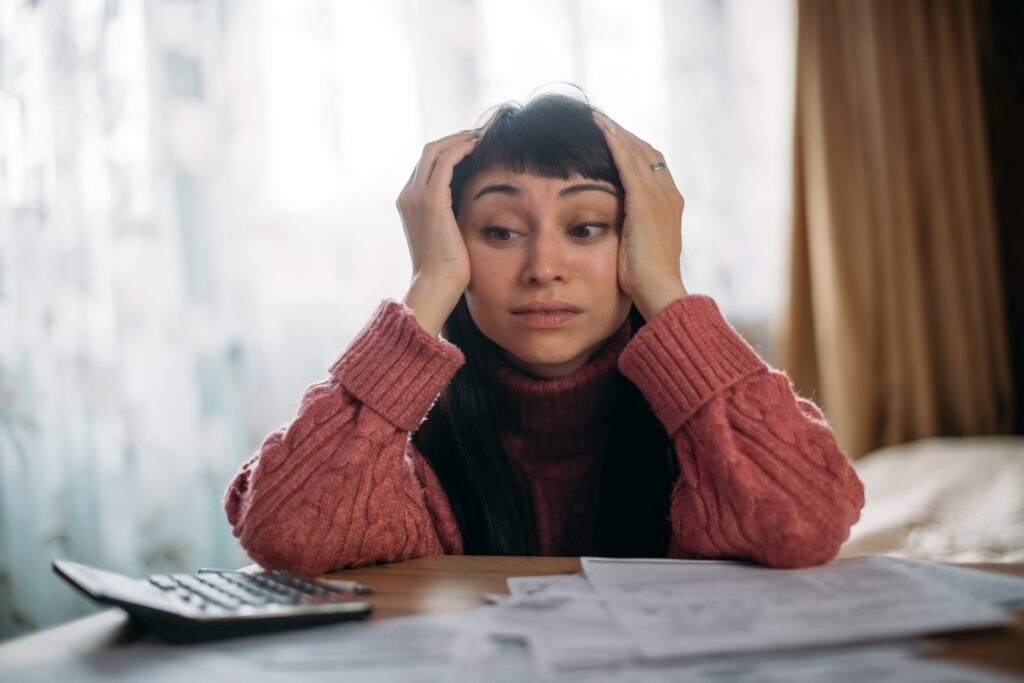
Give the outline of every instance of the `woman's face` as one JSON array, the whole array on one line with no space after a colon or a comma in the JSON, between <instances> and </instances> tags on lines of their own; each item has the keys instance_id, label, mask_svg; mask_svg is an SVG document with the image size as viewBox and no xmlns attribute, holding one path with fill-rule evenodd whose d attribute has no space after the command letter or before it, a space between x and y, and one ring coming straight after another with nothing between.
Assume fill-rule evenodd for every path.
<instances>
[{"instance_id":1,"label":"woman's face","mask_svg":"<svg viewBox=\"0 0 1024 683\"><path fill-rule=\"evenodd\" d=\"M471 316L483 334L503 349L506 359L516 367L538 378L563 377L581 368L626 319L631 302L617 284L617 255L623 215L621 196L613 184L575 175L566 180L512 172L495 166L472 177L464 186L457 219L469 253L471 277L465 296ZM563 310L545 313L532 310L545 307Z\"/></svg>"}]
</instances>

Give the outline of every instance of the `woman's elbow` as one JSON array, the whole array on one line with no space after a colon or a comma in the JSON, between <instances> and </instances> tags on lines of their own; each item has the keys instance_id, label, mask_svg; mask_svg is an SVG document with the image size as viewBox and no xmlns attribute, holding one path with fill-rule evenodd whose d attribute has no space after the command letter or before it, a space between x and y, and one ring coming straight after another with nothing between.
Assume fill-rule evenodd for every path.
<instances>
[{"instance_id":1,"label":"woman's elbow","mask_svg":"<svg viewBox=\"0 0 1024 683\"><path fill-rule=\"evenodd\" d=\"M284 569L308 576L316 576L335 570L412 559L422 556L444 554L444 550L434 534L404 520L397 525L394 520L380 520L375 524L371 522L365 528L360 525L349 525L332 530L330 538L315 539L319 522L298 522L293 510L287 517L291 522L264 523L259 529L239 536L242 546L255 562L266 569Z\"/></svg>"},{"instance_id":2,"label":"woman's elbow","mask_svg":"<svg viewBox=\"0 0 1024 683\"><path fill-rule=\"evenodd\" d=\"M842 545L849 537L851 527L859 517L859 507L855 510L849 505L840 510L835 510L828 514L806 509L797 509L771 523L773 527L767 537L771 539L752 557L759 563L776 568L803 568L827 563L836 557Z\"/></svg>"},{"instance_id":3,"label":"woman's elbow","mask_svg":"<svg viewBox=\"0 0 1024 683\"><path fill-rule=\"evenodd\" d=\"M823 496L800 499L790 498L787 504L776 507L761 521L764 529L775 542L768 544L758 561L769 566L781 568L799 568L823 564L834 559L845 541L849 538L852 526L858 521L865 501L863 484L844 454L836 447L832 454L830 482Z\"/></svg>"},{"instance_id":4,"label":"woman's elbow","mask_svg":"<svg viewBox=\"0 0 1024 683\"><path fill-rule=\"evenodd\" d=\"M235 531L243 548L249 557L261 567L268 570L285 570L308 576L317 576L332 569L331 562L321 558L315 553L311 553L306 540L296 539L294 527L290 528L286 525L265 525L257 529L240 528Z\"/></svg>"},{"instance_id":5,"label":"woman's elbow","mask_svg":"<svg viewBox=\"0 0 1024 683\"><path fill-rule=\"evenodd\" d=\"M836 557L844 539L837 541L827 538L794 538L788 542L767 548L754 559L759 563L772 568L783 568L792 569L809 567L827 563Z\"/></svg>"}]
</instances>

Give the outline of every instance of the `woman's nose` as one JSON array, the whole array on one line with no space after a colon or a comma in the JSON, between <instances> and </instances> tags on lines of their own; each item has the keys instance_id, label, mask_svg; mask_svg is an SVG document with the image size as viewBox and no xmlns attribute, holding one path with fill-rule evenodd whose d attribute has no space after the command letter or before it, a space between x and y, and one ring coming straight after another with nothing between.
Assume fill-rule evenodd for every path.
<instances>
[{"instance_id":1,"label":"woman's nose","mask_svg":"<svg viewBox=\"0 0 1024 683\"><path fill-rule=\"evenodd\" d=\"M556 231L537 230L532 236L526 252L526 260L523 271L523 281L527 284L543 284L554 281L567 281L569 274L564 251L565 246L564 241L560 239Z\"/></svg>"}]
</instances>

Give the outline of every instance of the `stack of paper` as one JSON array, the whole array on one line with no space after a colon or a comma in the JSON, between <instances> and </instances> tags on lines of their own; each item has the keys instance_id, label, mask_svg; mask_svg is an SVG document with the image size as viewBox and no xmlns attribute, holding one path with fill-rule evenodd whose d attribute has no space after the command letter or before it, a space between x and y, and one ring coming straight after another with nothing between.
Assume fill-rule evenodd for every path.
<instances>
[{"instance_id":1,"label":"stack of paper","mask_svg":"<svg viewBox=\"0 0 1024 683\"><path fill-rule=\"evenodd\" d=\"M846 559L803 570L776 569L726 562L662 560L613 560L585 557L582 564L587 578L647 657L687 656L838 644L916 636L921 634L1008 624L1013 618L1003 610L956 590L906 564L882 557Z\"/></svg>"},{"instance_id":2,"label":"stack of paper","mask_svg":"<svg viewBox=\"0 0 1024 683\"><path fill-rule=\"evenodd\" d=\"M1024 604L1024 579L929 563L881 557L847 559L804 570L778 570L732 562L583 558L584 572L575 575L509 578L510 594L487 614L487 632L519 636L528 646L540 675L550 680L581 673L608 673L616 680L723 680L777 680L812 680L841 677L844 681L895 680L941 680L976 681L1007 680L981 672L913 658L934 649L917 635L1000 625L1013 621L1003 606ZM946 666L944 677L935 674Z\"/></svg>"},{"instance_id":3,"label":"stack of paper","mask_svg":"<svg viewBox=\"0 0 1024 683\"><path fill-rule=\"evenodd\" d=\"M583 572L570 575L510 578L508 595L491 596L496 604L468 612L328 626L184 648L151 643L42 666L0 671L0 679L27 681L62 680L215 680L254 683L335 680L383 681L522 682L682 681L756 683L838 681L853 683L882 681L992 683L1011 680L988 672L923 658L935 649L919 635L1004 624L1013 620L1004 607L1024 604L1024 580L936 564L882 557L864 557L801 570L777 570L738 563L702 561L583 559Z\"/></svg>"}]
</instances>

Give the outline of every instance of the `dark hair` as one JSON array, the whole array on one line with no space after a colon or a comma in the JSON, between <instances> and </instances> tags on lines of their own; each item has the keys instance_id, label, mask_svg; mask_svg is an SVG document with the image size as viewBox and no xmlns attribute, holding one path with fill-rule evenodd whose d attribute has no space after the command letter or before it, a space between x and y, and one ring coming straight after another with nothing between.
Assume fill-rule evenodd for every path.
<instances>
[{"instance_id":1,"label":"dark hair","mask_svg":"<svg viewBox=\"0 0 1024 683\"><path fill-rule=\"evenodd\" d=\"M574 174L611 183L621 190L622 186L619 174L601 131L592 120L593 107L585 101L560 94L550 93L534 98L525 107L511 102L494 108L481 129L481 137L473 153L456 165L451 183L453 206L457 216L461 200L463 187L468 179L480 172L496 166L520 173L527 172L544 177L565 179Z\"/></svg>"},{"instance_id":2,"label":"dark hair","mask_svg":"<svg viewBox=\"0 0 1024 683\"><path fill-rule=\"evenodd\" d=\"M465 554L530 555L539 553L533 503L523 477L510 456L504 436L506 429L496 398L494 379L486 361L496 347L474 324L463 296L444 325L443 336L461 349L467 359L412 439L432 467L446 493L460 527ZM617 556L665 556L669 536L668 505L677 466L667 435L640 391L619 374L614 395L614 442L602 467L598 506L598 553ZM576 173L588 178L608 181L621 188L618 172L602 134L591 118L592 107L588 102L559 94L545 94L524 105L506 104L493 110L473 154L456 165L451 184L453 207L457 214L464 183L475 174L495 166L547 177L567 178ZM634 306L628 314L633 335L645 322Z\"/></svg>"}]
</instances>

